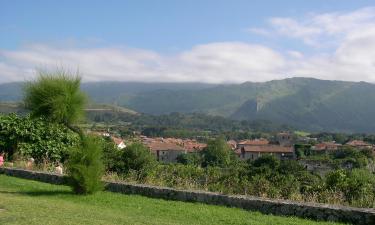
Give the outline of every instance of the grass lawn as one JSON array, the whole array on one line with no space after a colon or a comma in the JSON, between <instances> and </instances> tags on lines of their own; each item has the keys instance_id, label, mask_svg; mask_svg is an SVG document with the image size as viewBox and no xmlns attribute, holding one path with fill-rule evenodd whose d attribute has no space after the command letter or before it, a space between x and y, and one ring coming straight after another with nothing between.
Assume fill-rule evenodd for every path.
<instances>
[{"instance_id":1,"label":"grass lawn","mask_svg":"<svg viewBox=\"0 0 375 225\"><path fill-rule=\"evenodd\" d=\"M208 205L196 203L188 203L155 199L134 195L126 195L107 192L102 192L89 196L79 196L72 194L68 187L49 184L0 175L0 224L4 225L9 224L41 225L54 224L88 224L92 225L97 224L294 224L298 225L311 224L332 224L334 223L318 222L296 218L265 215L257 212L250 212L239 209Z\"/></svg>"}]
</instances>

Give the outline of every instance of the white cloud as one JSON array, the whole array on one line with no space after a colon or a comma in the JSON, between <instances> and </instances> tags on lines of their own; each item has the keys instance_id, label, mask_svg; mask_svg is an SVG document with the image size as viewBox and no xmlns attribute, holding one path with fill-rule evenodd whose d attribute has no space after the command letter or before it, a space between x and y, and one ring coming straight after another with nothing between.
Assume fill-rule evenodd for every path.
<instances>
[{"instance_id":1,"label":"white cloud","mask_svg":"<svg viewBox=\"0 0 375 225\"><path fill-rule=\"evenodd\" d=\"M39 67L53 68L60 65L70 68L78 68L83 72L85 81L107 80L140 81L178 82L195 81L216 83L227 82L242 82L248 80L261 80L272 79L277 72L283 67L283 56L267 47L236 42L228 42L226 43L214 43L197 46L190 50L171 56L164 56L149 50L120 48L95 48L91 49L69 48L65 49L42 45L32 45L21 50L7 51L0 51L0 57L4 60L0 65L0 72L3 77L0 81L13 80L20 78L27 79L35 76L31 69Z\"/></svg>"},{"instance_id":2,"label":"white cloud","mask_svg":"<svg viewBox=\"0 0 375 225\"><path fill-rule=\"evenodd\" d=\"M375 7L368 7L350 12L335 12L319 14L310 14L303 18L276 17L268 20L269 28L264 30L264 32L277 34L283 36L300 39L306 44L317 47L327 45L334 45L348 34L358 31L360 32L371 27L375 27Z\"/></svg>"},{"instance_id":3,"label":"white cloud","mask_svg":"<svg viewBox=\"0 0 375 225\"><path fill-rule=\"evenodd\" d=\"M162 82L201 82L220 83L227 82L236 83L248 81L264 81L295 76L303 76L327 79L375 82L375 8L366 8L346 13L336 12L321 14L310 14L303 19L289 18L270 18L268 27L250 30L259 34L300 39L309 46L330 46L329 51L319 52L319 48L311 54L307 54L297 49L275 50L267 46L240 42L224 42L210 43L194 46L190 49L170 55L164 55L150 50L119 47L97 48L81 48L70 45L64 47L60 45L33 44L14 50L0 50L0 82L5 82L31 79L35 74L34 69L39 67L52 69L58 66L64 66L74 70L78 67L83 75L84 81L114 80L125 81Z\"/></svg>"}]
</instances>

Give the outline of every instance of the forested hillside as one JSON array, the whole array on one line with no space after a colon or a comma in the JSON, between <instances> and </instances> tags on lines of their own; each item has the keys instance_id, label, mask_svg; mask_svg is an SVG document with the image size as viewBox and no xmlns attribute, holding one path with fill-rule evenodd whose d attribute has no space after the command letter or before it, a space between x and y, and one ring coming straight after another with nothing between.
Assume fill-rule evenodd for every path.
<instances>
[{"instance_id":1,"label":"forested hillside","mask_svg":"<svg viewBox=\"0 0 375 225\"><path fill-rule=\"evenodd\" d=\"M290 125L298 129L314 131L370 132L375 132L375 123L372 123L375 112L375 84L359 82L328 81L308 78L289 78L291 79L278 80L260 83L248 82L241 84L218 85L195 83L139 83L107 82L85 83L82 87L88 94L94 102L112 104L122 106L138 112L156 115L167 114L174 112L189 113L202 113L221 116L238 120L267 120L277 123ZM20 83L0 84L0 101L11 101L20 99Z\"/></svg>"}]
</instances>

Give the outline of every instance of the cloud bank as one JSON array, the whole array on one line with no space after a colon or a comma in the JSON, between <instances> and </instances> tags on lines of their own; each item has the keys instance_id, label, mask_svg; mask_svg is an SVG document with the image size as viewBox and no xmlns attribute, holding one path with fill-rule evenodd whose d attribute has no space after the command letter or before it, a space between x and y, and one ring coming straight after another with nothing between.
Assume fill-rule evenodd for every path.
<instances>
[{"instance_id":1,"label":"cloud bank","mask_svg":"<svg viewBox=\"0 0 375 225\"><path fill-rule=\"evenodd\" d=\"M336 12L321 14L310 14L302 18L276 17L267 19L267 26L248 28L255 35L260 35L266 39L275 37L285 40L299 41L314 53L307 54L297 49L276 50L264 45L240 42L220 42L203 44L195 46L190 49L170 55L162 54L151 50L122 47L94 48L67 47L63 48L45 44L38 44L28 45L15 50L0 50L0 83L6 82L27 80L35 76L35 68L54 68L58 66L63 66L72 69L79 68L85 81L114 81L174 82L238 83L248 81L263 81L300 76L324 79L375 82L375 8L364 8L350 12Z\"/></svg>"}]
</instances>

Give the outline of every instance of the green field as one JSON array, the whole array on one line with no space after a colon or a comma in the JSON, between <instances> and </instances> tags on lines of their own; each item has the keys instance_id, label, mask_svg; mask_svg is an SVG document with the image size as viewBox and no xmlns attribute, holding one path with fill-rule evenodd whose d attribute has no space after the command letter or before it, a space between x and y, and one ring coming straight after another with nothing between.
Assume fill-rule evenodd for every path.
<instances>
[{"instance_id":1,"label":"green field","mask_svg":"<svg viewBox=\"0 0 375 225\"><path fill-rule=\"evenodd\" d=\"M49 184L0 175L0 224L4 225L9 224L34 224L38 225L43 224L119 224L294 224L298 225L309 224L331 224L333 223L317 222L295 218L264 215L257 212L250 212L239 209L216 206L194 203L188 203L155 199L134 195L125 195L107 192L102 192L89 196L81 196L73 195L68 187Z\"/></svg>"}]
</instances>

